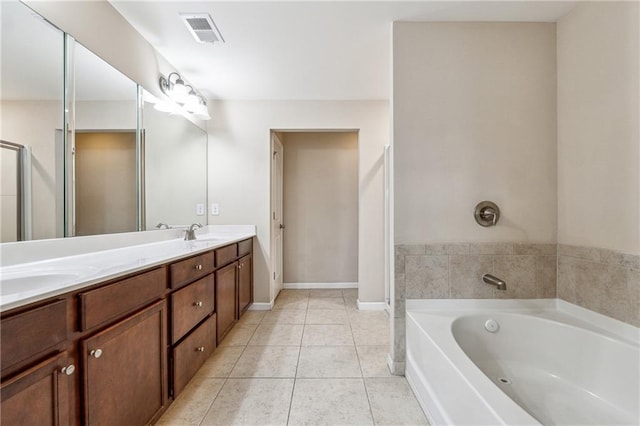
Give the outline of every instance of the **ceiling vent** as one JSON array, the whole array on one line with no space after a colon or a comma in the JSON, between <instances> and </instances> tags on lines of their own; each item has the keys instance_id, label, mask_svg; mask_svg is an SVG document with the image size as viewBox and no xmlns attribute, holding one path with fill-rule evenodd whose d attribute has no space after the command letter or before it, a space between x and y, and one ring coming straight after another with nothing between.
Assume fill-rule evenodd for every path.
<instances>
[{"instance_id":1,"label":"ceiling vent","mask_svg":"<svg viewBox=\"0 0 640 426\"><path fill-rule=\"evenodd\" d=\"M180 15L190 32L199 43L204 43L225 42L225 41L210 15L205 13L181 13Z\"/></svg>"}]
</instances>

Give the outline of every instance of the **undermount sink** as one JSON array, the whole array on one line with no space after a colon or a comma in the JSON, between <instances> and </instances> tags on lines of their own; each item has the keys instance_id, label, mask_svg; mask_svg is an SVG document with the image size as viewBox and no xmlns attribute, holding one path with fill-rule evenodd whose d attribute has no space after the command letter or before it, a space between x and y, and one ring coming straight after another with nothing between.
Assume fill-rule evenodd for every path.
<instances>
[{"instance_id":1,"label":"undermount sink","mask_svg":"<svg viewBox=\"0 0 640 426\"><path fill-rule=\"evenodd\" d=\"M56 270L56 268L49 268L42 270L30 271L20 270L7 272L3 271L0 276L0 294L4 296L31 291L35 287L41 288L43 287L52 288L60 285L69 284L81 278L95 273L96 268L88 267L81 267L79 268L67 268L60 270Z\"/></svg>"}]
</instances>

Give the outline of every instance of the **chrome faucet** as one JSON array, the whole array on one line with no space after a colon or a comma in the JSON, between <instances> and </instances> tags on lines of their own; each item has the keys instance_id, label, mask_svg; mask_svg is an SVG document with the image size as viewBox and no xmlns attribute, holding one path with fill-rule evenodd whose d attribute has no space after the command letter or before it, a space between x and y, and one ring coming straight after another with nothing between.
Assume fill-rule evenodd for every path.
<instances>
[{"instance_id":1,"label":"chrome faucet","mask_svg":"<svg viewBox=\"0 0 640 426\"><path fill-rule=\"evenodd\" d=\"M184 240L196 240L195 229L198 228L202 228L203 226L202 224L198 223L193 223L186 232Z\"/></svg>"},{"instance_id":2,"label":"chrome faucet","mask_svg":"<svg viewBox=\"0 0 640 426\"><path fill-rule=\"evenodd\" d=\"M154 227L157 229L171 229L171 225L170 227L168 224L161 222L160 222Z\"/></svg>"},{"instance_id":3,"label":"chrome faucet","mask_svg":"<svg viewBox=\"0 0 640 426\"><path fill-rule=\"evenodd\" d=\"M503 280L490 274L482 274L482 279L485 283L496 286L498 290L506 290L506 282Z\"/></svg>"}]
</instances>

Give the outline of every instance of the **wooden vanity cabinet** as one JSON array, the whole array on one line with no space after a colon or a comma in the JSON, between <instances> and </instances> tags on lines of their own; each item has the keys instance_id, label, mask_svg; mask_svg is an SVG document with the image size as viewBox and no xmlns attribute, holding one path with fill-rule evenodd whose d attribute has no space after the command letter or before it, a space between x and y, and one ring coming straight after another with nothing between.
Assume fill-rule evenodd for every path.
<instances>
[{"instance_id":1,"label":"wooden vanity cabinet","mask_svg":"<svg viewBox=\"0 0 640 426\"><path fill-rule=\"evenodd\" d=\"M177 396L213 352L216 346L215 283L215 277L213 273L215 266L214 250L206 253L186 259L171 265L171 289L180 288L170 294L171 310L171 386L173 399ZM208 274L203 277L203 270Z\"/></svg>"},{"instance_id":2,"label":"wooden vanity cabinet","mask_svg":"<svg viewBox=\"0 0 640 426\"><path fill-rule=\"evenodd\" d=\"M176 343L200 322L213 313L215 306L214 274L210 274L205 277L175 292L171 295L172 315L171 314L172 330L172 344Z\"/></svg>"},{"instance_id":3,"label":"wooden vanity cabinet","mask_svg":"<svg viewBox=\"0 0 640 426\"><path fill-rule=\"evenodd\" d=\"M215 283L216 281L215 291L217 322L217 343L218 345L239 319L237 299L237 282L238 262L235 262L215 271Z\"/></svg>"},{"instance_id":4,"label":"wooden vanity cabinet","mask_svg":"<svg viewBox=\"0 0 640 426\"><path fill-rule=\"evenodd\" d=\"M2 425L22 425L39 424L66 425L71 423L70 415L74 407L74 388L77 366L70 355L65 351L69 332L68 321L69 305L65 298L57 298L52 300L41 302L27 308L20 308L3 314L0 323L0 359L2 367L2 382L0 386Z\"/></svg>"},{"instance_id":5,"label":"wooden vanity cabinet","mask_svg":"<svg viewBox=\"0 0 640 426\"><path fill-rule=\"evenodd\" d=\"M147 305L164 297L167 287L166 268L158 268L132 276L104 286L84 292L79 294L80 326L82 331L88 330L107 325L114 322Z\"/></svg>"},{"instance_id":6,"label":"wooden vanity cabinet","mask_svg":"<svg viewBox=\"0 0 640 426\"><path fill-rule=\"evenodd\" d=\"M198 278L203 277L212 272L215 266L214 255L214 251L208 252L179 261L170 265L170 285L172 289L177 289L189 283Z\"/></svg>"},{"instance_id":7,"label":"wooden vanity cabinet","mask_svg":"<svg viewBox=\"0 0 640 426\"><path fill-rule=\"evenodd\" d=\"M173 392L174 398L183 390L186 385L214 351L216 347L216 313L209 317L175 347L173 351L173 360L174 366L173 373Z\"/></svg>"},{"instance_id":8,"label":"wooden vanity cabinet","mask_svg":"<svg viewBox=\"0 0 640 426\"><path fill-rule=\"evenodd\" d=\"M73 385L76 372L76 367L68 353L64 352L49 358L42 362L3 382L0 388L2 424L7 426L42 425L70 425L70 401L73 397Z\"/></svg>"},{"instance_id":9,"label":"wooden vanity cabinet","mask_svg":"<svg viewBox=\"0 0 640 426\"><path fill-rule=\"evenodd\" d=\"M0 385L2 425L102 425L139 425L152 423L159 418L175 396L183 389L253 301L252 238L113 280L96 284L29 305L3 312L0 316L0 357L2 380Z\"/></svg>"},{"instance_id":10,"label":"wooden vanity cabinet","mask_svg":"<svg viewBox=\"0 0 640 426\"><path fill-rule=\"evenodd\" d=\"M241 258L238 262L238 302L240 315L246 311L253 301L253 291L252 278L253 274L252 267L252 255L250 254Z\"/></svg>"},{"instance_id":11,"label":"wooden vanity cabinet","mask_svg":"<svg viewBox=\"0 0 640 426\"><path fill-rule=\"evenodd\" d=\"M0 324L0 360L3 378L47 356L63 350L67 339L68 328L67 323L67 301L63 299L57 299L14 314L3 315Z\"/></svg>"},{"instance_id":12,"label":"wooden vanity cabinet","mask_svg":"<svg viewBox=\"0 0 640 426\"><path fill-rule=\"evenodd\" d=\"M166 330L167 316L166 301L161 301L81 342L81 350L84 367L83 387L85 423L93 425L142 425L151 422L166 406Z\"/></svg>"}]
</instances>

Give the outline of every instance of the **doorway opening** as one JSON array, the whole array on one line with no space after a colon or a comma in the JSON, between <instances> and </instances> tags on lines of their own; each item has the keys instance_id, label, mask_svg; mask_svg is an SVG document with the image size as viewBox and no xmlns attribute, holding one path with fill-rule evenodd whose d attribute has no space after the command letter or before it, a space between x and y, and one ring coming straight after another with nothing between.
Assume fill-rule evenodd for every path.
<instances>
[{"instance_id":1,"label":"doorway opening","mask_svg":"<svg viewBox=\"0 0 640 426\"><path fill-rule=\"evenodd\" d=\"M137 184L136 131L75 131L75 235L79 236L125 232L137 231Z\"/></svg>"},{"instance_id":2,"label":"doorway opening","mask_svg":"<svg viewBox=\"0 0 640 426\"><path fill-rule=\"evenodd\" d=\"M272 301L284 289L333 289L358 288L358 203L359 198L358 161L358 132L351 130L337 131L272 131L271 231L272 237Z\"/></svg>"}]
</instances>

